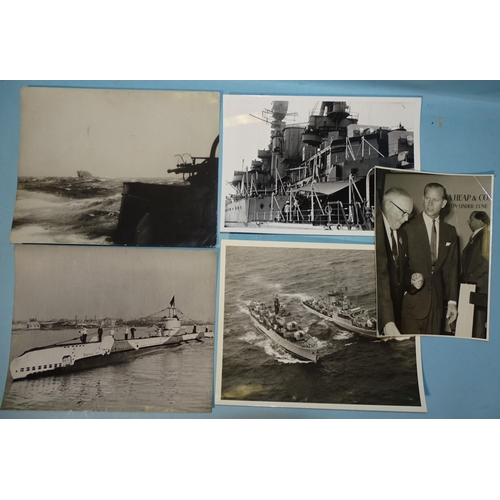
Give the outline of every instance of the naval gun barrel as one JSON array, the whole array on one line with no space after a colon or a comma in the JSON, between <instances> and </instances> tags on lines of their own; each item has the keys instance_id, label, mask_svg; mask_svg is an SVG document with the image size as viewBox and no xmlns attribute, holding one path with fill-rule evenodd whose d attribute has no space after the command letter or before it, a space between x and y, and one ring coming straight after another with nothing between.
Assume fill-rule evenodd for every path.
<instances>
[{"instance_id":1,"label":"naval gun barrel","mask_svg":"<svg viewBox=\"0 0 500 500\"><path fill-rule=\"evenodd\" d=\"M194 173L198 172L199 168L199 165L195 166L190 165L188 166L179 166L175 168L167 170L167 173Z\"/></svg>"}]
</instances>

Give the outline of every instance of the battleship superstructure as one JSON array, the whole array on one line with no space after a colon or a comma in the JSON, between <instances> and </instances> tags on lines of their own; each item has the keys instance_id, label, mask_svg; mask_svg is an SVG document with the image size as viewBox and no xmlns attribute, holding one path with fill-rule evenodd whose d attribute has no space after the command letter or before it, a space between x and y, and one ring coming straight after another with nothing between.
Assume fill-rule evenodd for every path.
<instances>
[{"instance_id":1,"label":"battleship superstructure","mask_svg":"<svg viewBox=\"0 0 500 500\"><path fill-rule=\"evenodd\" d=\"M301 228L316 228L322 226L327 228L373 230L373 167L378 166L411 169L414 165L414 134L400 125L394 128L361 125L347 103L342 101L323 101L317 114L312 113L306 126L289 125L284 121L288 112L288 101L273 101L269 113L272 117L270 142L267 148L257 151L258 160L252 161L250 168L235 171L230 184L236 191L225 199L225 226L230 228L280 226L291 223L301 224Z\"/></svg>"}]
</instances>

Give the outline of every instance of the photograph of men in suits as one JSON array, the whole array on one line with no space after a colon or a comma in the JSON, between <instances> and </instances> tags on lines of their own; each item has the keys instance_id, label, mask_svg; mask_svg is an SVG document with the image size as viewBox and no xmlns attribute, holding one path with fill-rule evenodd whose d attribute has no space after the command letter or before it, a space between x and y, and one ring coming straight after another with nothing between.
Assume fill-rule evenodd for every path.
<instances>
[{"instance_id":1,"label":"photograph of men in suits","mask_svg":"<svg viewBox=\"0 0 500 500\"><path fill-rule=\"evenodd\" d=\"M487 213L483 211L473 211L470 216L467 222L472 233L468 243L464 248L462 252L462 272L460 278L461 283L476 284L476 292L486 295L484 302L486 304L488 291L490 256L489 258L490 246L490 219ZM486 339L486 334L487 309L486 305L475 304L474 311L472 337Z\"/></svg>"},{"instance_id":2,"label":"photograph of men in suits","mask_svg":"<svg viewBox=\"0 0 500 500\"><path fill-rule=\"evenodd\" d=\"M440 213L447 204L448 200L445 187L438 183L432 182L425 186L422 200L423 204L423 212L417 216L404 227L408 238L408 262L410 270L423 274L424 285L413 294L405 294L402 302L401 321L403 334L429 334L440 335L445 333L444 315L450 325L457 319L458 284L459 272L458 238L455 227L440 219Z\"/></svg>"},{"instance_id":3,"label":"photograph of men in suits","mask_svg":"<svg viewBox=\"0 0 500 500\"><path fill-rule=\"evenodd\" d=\"M413 200L406 191L398 187L393 187L385 192L376 215L376 254L377 276L377 302L379 335L396 336L401 334L401 314L402 302L405 292L413 293L423 285L423 278L421 274L407 272L408 262L408 246L407 237L402 227L410 218L413 208Z\"/></svg>"}]
</instances>

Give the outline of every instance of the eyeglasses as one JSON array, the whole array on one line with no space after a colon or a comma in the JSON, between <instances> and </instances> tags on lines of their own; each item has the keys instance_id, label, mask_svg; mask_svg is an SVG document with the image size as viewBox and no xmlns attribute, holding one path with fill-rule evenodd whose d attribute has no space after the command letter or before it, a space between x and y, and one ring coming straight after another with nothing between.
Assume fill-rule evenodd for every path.
<instances>
[{"instance_id":1,"label":"eyeglasses","mask_svg":"<svg viewBox=\"0 0 500 500\"><path fill-rule=\"evenodd\" d=\"M407 216L409 220L412 216L412 214L411 213L406 211L402 209L391 200L391 203L402 212L403 216Z\"/></svg>"}]
</instances>

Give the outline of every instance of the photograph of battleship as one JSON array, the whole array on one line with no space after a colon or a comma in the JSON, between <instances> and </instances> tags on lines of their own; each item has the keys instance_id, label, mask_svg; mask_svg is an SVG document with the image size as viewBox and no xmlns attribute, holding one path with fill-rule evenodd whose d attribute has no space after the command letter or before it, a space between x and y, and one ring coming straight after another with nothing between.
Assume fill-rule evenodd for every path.
<instances>
[{"instance_id":1,"label":"photograph of battleship","mask_svg":"<svg viewBox=\"0 0 500 500\"><path fill-rule=\"evenodd\" d=\"M10 358L2 409L29 410L55 410L151 412L211 412L213 377L216 264L217 252L211 249L175 249L15 245L15 270L16 276Z\"/></svg>"},{"instance_id":2,"label":"photograph of battleship","mask_svg":"<svg viewBox=\"0 0 500 500\"><path fill-rule=\"evenodd\" d=\"M377 207L375 245L377 250L377 293L379 325L378 332L382 336L423 334L489 340L488 312L490 292L493 195L494 175L424 173L412 171L406 172L377 166L375 174L376 181Z\"/></svg>"},{"instance_id":3,"label":"photograph of battleship","mask_svg":"<svg viewBox=\"0 0 500 500\"><path fill-rule=\"evenodd\" d=\"M373 245L317 244L222 239L221 258L215 400L217 404L230 405L275 406L308 408L409 411L416 412L426 411L423 389L419 338L379 339L376 334L375 254Z\"/></svg>"},{"instance_id":4,"label":"photograph of battleship","mask_svg":"<svg viewBox=\"0 0 500 500\"><path fill-rule=\"evenodd\" d=\"M43 243L150 246L214 247L217 239L218 158L220 98L218 93L209 92L83 89L73 88L28 88L21 88L21 128L17 194L10 241L14 243Z\"/></svg>"},{"instance_id":5,"label":"photograph of battleship","mask_svg":"<svg viewBox=\"0 0 500 500\"><path fill-rule=\"evenodd\" d=\"M323 234L327 231L340 235L373 235L374 213L373 172L376 165L407 170L420 170L420 98L371 98L349 97L223 95L222 195L224 207L220 215L221 232L308 234Z\"/></svg>"}]
</instances>

